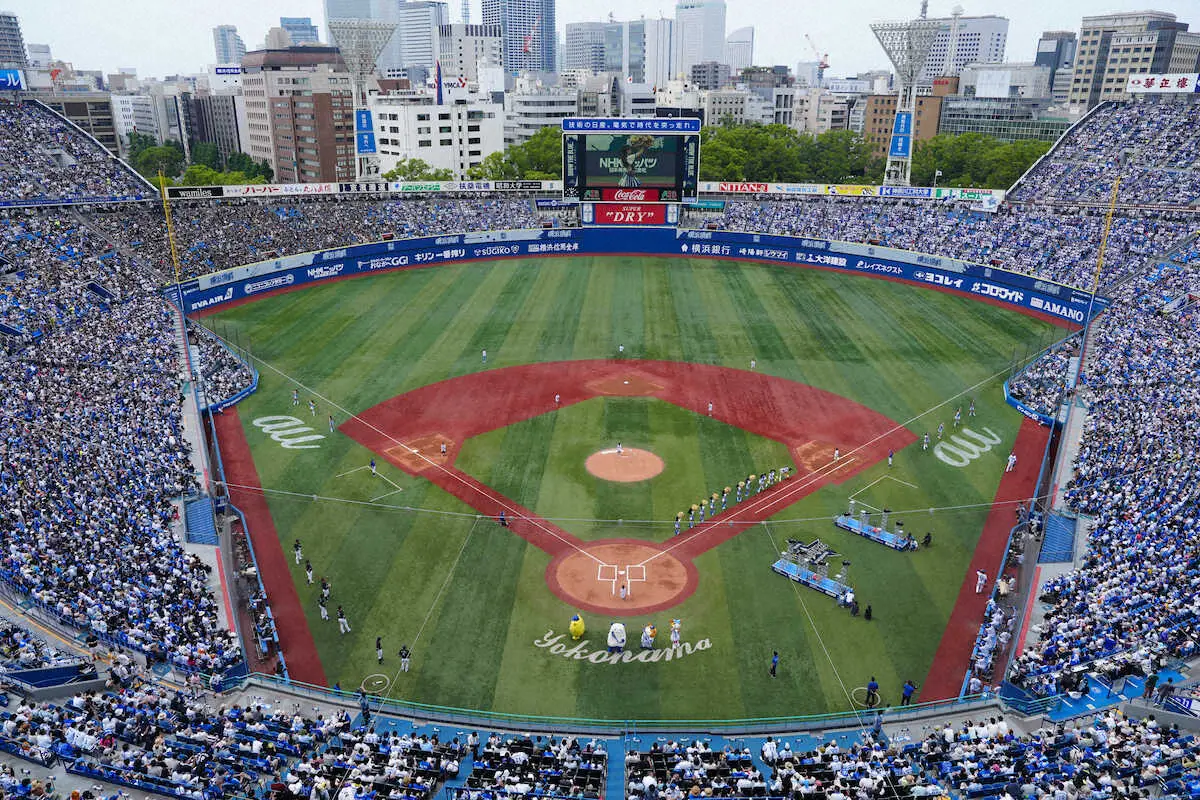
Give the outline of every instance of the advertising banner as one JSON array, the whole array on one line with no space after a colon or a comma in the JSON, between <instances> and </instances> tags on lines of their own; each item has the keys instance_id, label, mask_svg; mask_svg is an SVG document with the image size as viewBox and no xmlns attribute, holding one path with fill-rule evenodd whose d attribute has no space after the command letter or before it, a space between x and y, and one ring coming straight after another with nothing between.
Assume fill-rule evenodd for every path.
<instances>
[{"instance_id":1,"label":"advertising banner","mask_svg":"<svg viewBox=\"0 0 1200 800\"><path fill-rule=\"evenodd\" d=\"M715 191L722 193L757 194L765 194L769 192L770 188L770 184L766 183L750 182L719 182Z\"/></svg>"},{"instance_id":2,"label":"advertising banner","mask_svg":"<svg viewBox=\"0 0 1200 800\"><path fill-rule=\"evenodd\" d=\"M562 131L571 133L700 133L701 125L699 118L661 118L629 119L574 117L567 117L562 120Z\"/></svg>"},{"instance_id":3,"label":"advertising banner","mask_svg":"<svg viewBox=\"0 0 1200 800\"><path fill-rule=\"evenodd\" d=\"M635 225L660 225L666 223L666 204L612 204L602 203L594 204L594 212L593 219L596 224Z\"/></svg>"},{"instance_id":4,"label":"advertising banner","mask_svg":"<svg viewBox=\"0 0 1200 800\"><path fill-rule=\"evenodd\" d=\"M898 112L895 117L889 149L889 157L909 158L911 154L913 133L911 112Z\"/></svg>"},{"instance_id":5,"label":"advertising banner","mask_svg":"<svg viewBox=\"0 0 1200 800\"><path fill-rule=\"evenodd\" d=\"M167 197L172 200L181 199L210 199L223 197L225 187L221 186L182 186L180 187L167 187Z\"/></svg>"},{"instance_id":6,"label":"advertising banner","mask_svg":"<svg viewBox=\"0 0 1200 800\"><path fill-rule=\"evenodd\" d=\"M1076 301L1079 293L1064 285L1039 280L1029 276L947 258L840 242L733 232L642 227L636 221L614 236L612 228L554 229L496 231L376 243L321 252L296 255L250 265L188 281L181 286L188 313L217 307L225 303L331 278L396 269L433 266L443 263L533 255L587 254L625 254L676 255L743 259L821 268L906 281L938 289L953 290L1082 325L1088 308ZM1096 299L1096 313L1108 307L1109 301L1101 297ZM667 223L678 206L670 206L666 218Z\"/></svg>"},{"instance_id":7,"label":"advertising banner","mask_svg":"<svg viewBox=\"0 0 1200 800\"><path fill-rule=\"evenodd\" d=\"M1200 92L1200 73L1172 73L1170 74L1146 74L1130 75L1127 81L1126 92L1135 94L1192 93Z\"/></svg>"},{"instance_id":8,"label":"advertising banner","mask_svg":"<svg viewBox=\"0 0 1200 800\"><path fill-rule=\"evenodd\" d=\"M356 147L356 153L360 155L375 154L377 151L374 132L358 132L355 137Z\"/></svg>"},{"instance_id":9,"label":"advertising banner","mask_svg":"<svg viewBox=\"0 0 1200 800\"><path fill-rule=\"evenodd\" d=\"M843 196L870 197L878 196L878 190L883 187L864 185L828 185L828 195Z\"/></svg>"},{"instance_id":10,"label":"advertising banner","mask_svg":"<svg viewBox=\"0 0 1200 800\"><path fill-rule=\"evenodd\" d=\"M0 69L0 91L23 91L27 89L23 71L18 69Z\"/></svg>"}]
</instances>

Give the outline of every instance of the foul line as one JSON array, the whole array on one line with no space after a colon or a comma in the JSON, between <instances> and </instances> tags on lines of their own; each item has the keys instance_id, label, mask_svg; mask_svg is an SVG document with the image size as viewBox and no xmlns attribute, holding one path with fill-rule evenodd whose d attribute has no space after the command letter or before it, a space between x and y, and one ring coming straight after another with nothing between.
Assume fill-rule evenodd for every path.
<instances>
[{"instance_id":1,"label":"foul line","mask_svg":"<svg viewBox=\"0 0 1200 800\"><path fill-rule=\"evenodd\" d=\"M598 563L602 561L584 548L543 524L537 517L530 517L516 513L517 509L509 505L505 496L496 492L490 494L462 478L460 475L424 455L417 449L412 447L313 389L304 383L290 376L269 362L247 351L243 351L246 357L255 361L324 402L359 423L397 445L405 448L411 454L471 491L490 497L505 511L512 515L513 519L522 519L557 540ZM228 342L210 329L204 328L228 346Z\"/></svg>"},{"instance_id":2,"label":"foul line","mask_svg":"<svg viewBox=\"0 0 1200 800\"><path fill-rule=\"evenodd\" d=\"M707 526L696 529L691 535L679 537L670 545L636 565L643 567L658 557L668 553L676 548L693 541L706 534L716 526L722 524L733 524L737 515L744 511L758 510L766 506L772 505L781 498L786 500L798 492L811 486L816 480L827 477L837 470L856 460L852 456L830 462L819 469L795 480L795 485L788 486L787 490L765 496L767 492L756 494L752 500L743 502L733 508L727 518L711 521ZM753 520L748 524L754 524Z\"/></svg>"},{"instance_id":3,"label":"foul line","mask_svg":"<svg viewBox=\"0 0 1200 800\"><path fill-rule=\"evenodd\" d=\"M377 497L371 499L369 502L373 503L384 498L397 494L403 491L403 488L399 488L394 491L386 493Z\"/></svg>"},{"instance_id":4,"label":"foul line","mask_svg":"<svg viewBox=\"0 0 1200 800\"><path fill-rule=\"evenodd\" d=\"M480 518L481 517L477 517L470 528L467 535L440 588L425 616L413 640L413 647L418 642L423 631L454 573L464 551Z\"/></svg>"},{"instance_id":5,"label":"foul line","mask_svg":"<svg viewBox=\"0 0 1200 800\"><path fill-rule=\"evenodd\" d=\"M337 478L343 477L358 471L369 468L368 466L364 465L352 469L338 474L333 477Z\"/></svg>"}]
</instances>

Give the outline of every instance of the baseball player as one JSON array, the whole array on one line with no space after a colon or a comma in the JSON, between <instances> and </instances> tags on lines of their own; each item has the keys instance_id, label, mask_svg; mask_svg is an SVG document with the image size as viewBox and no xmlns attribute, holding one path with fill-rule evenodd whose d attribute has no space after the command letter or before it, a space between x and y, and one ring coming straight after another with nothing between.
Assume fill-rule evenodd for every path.
<instances>
[{"instance_id":1,"label":"baseball player","mask_svg":"<svg viewBox=\"0 0 1200 800\"><path fill-rule=\"evenodd\" d=\"M961 422L962 414L962 408L958 407L955 412L953 420L953 424L955 428L959 427Z\"/></svg>"},{"instance_id":2,"label":"baseball player","mask_svg":"<svg viewBox=\"0 0 1200 800\"><path fill-rule=\"evenodd\" d=\"M942 440L944 432L944 422L939 422L937 429L937 437L939 441Z\"/></svg>"},{"instance_id":3,"label":"baseball player","mask_svg":"<svg viewBox=\"0 0 1200 800\"><path fill-rule=\"evenodd\" d=\"M975 417L976 413L975 402L973 398L969 399L968 416L971 417Z\"/></svg>"},{"instance_id":4,"label":"baseball player","mask_svg":"<svg viewBox=\"0 0 1200 800\"><path fill-rule=\"evenodd\" d=\"M923 440L922 444L923 448L923 451L927 451L929 447L930 437L929 433L925 432L923 436Z\"/></svg>"},{"instance_id":5,"label":"baseball player","mask_svg":"<svg viewBox=\"0 0 1200 800\"><path fill-rule=\"evenodd\" d=\"M379 664L383 664L383 650L382 641L381 637L377 637L375 645L377 660Z\"/></svg>"},{"instance_id":6,"label":"baseball player","mask_svg":"<svg viewBox=\"0 0 1200 800\"><path fill-rule=\"evenodd\" d=\"M402 645L398 653L401 660L401 668L402 672L408 672L409 670L411 653L407 645Z\"/></svg>"},{"instance_id":7,"label":"baseball player","mask_svg":"<svg viewBox=\"0 0 1200 800\"><path fill-rule=\"evenodd\" d=\"M318 603L321 619L327 621L329 618L327 608L327 602L325 596L318 597Z\"/></svg>"},{"instance_id":8,"label":"baseball player","mask_svg":"<svg viewBox=\"0 0 1200 800\"><path fill-rule=\"evenodd\" d=\"M294 543L293 547L295 562L298 566L302 561L302 548L301 543L299 538L297 538Z\"/></svg>"},{"instance_id":9,"label":"baseball player","mask_svg":"<svg viewBox=\"0 0 1200 800\"><path fill-rule=\"evenodd\" d=\"M294 388L292 394L292 406L299 406L300 401L298 388Z\"/></svg>"},{"instance_id":10,"label":"baseball player","mask_svg":"<svg viewBox=\"0 0 1200 800\"><path fill-rule=\"evenodd\" d=\"M977 580L975 590L975 594L981 594L987 582L988 576L983 570L977 570Z\"/></svg>"},{"instance_id":11,"label":"baseball player","mask_svg":"<svg viewBox=\"0 0 1200 800\"><path fill-rule=\"evenodd\" d=\"M1014 467L1017 462L1017 457L1014 452L1009 454L1005 471L1005 473L1013 471Z\"/></svg>"},{"instance_id":12,"label":"baseball player","mask_svg":"<svg viewBox=\"0 0 1200 800\"><path fill-rule=\"evenodd\" d=\"M313 580L313 569L310 561L305 561L305 567L306 581L307 585L312 585L314 581Z\"/></svg>"},{"instance_id":13,"label":"baseball player","mask_svg":"<svg viewBox=\"0 0 1200 800\"><path fill-rule=\"evenodd\" d=\"M372 476L377 476L377 465L375 459L372 457L369 464Z\"/></svg>"},{"instance_id":14,"label":"baseball player","mask_svg":"<svg viewBox=\"0 0 1200 800\"><path fill-rule=\"evenodd\" d=\"M337 609L337 619L339 627L339 631L341 635L351 631L351 627L346 617L343 607L340 604Z\"/></svg>"},{"instance_id":15,"label":"baseball player","mask_svg":"<svg viewBox=\"0 0 1200 800\"><path fill-rule=\"evenodd\" d=\"M329 429L330 433L334 433L335 429L335 424L333 416L329 414L328 421Z\"/></svg>"},{"instance_id":16,"label":"baseball player","mask_svg":"<svg viewBox=\"0 0 1200 800\"><path fill-rule=\"evenodd\" d=\"M316 404L314 400L310 399L308 403L310 410L310 415L315 417L316 412L317 408Z\"/></svg>"}]
</instances>

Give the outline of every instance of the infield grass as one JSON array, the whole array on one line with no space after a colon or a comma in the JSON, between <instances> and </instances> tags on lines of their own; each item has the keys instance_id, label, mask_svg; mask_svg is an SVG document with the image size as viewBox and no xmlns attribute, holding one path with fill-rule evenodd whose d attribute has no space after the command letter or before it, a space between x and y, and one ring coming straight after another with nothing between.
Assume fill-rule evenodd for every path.
<instances>
[{"instance_id":1,"label":"infield grass","mask_svg":"<svg viewBox=\"0 0 1200 800\"><path fill-rule=\"evenodd\" d=\"M429 703L524 713L619 718L742 718L847 710L849 692L875 674L891 701L905 678L924 678L953 605L1021 418L1004 404L1000 385L1014 359L1059 338L1059 330L1023 315L950 295L886 281L810 270L697 260L580 257L496 262L391 273L322 285L221 312L207 323L260 358L260 389L238 407L283 546L300 537L317 573L331 577L335 604L345 604L354 633L339 637L335 623L322 623L301 568L292 569L327 675L349 689L374 672L394 677L400 643L415 647L413 671L398 678L391 695ZM627 619L631 642L649 618L665 637L669 618L683 618L684 641L710 640L711 648L668 663L603 665L564 659L532 644L550 629L564 634L572 611L544 586L548 557L429 484L382 463L378 479L361 469L372 455L342 434L329 435L316 450L285 450L251 424L256 417L291 413L308 420L307 398L319 394L315 429L411 389L470 372L534 362L614 357L620 344L629 356L746 368L753 357L759 370L847 396L923 434L974 396L979 416L970 425L990 428L1003 442L962 468L949 467L913 445L897 454L895 467L878 464L843 484L828 486L699 558L700 588L685 604L651 617ZM582 538L623 537L666 538L679 503L711 491L781 455L765 441L657 401L597 399L468 441L458 466L547 516L662 521L644 531L582 522L563 524ZM840 550L861 599L873 605L875 622L852 619L826 598L769 572L786 539L819 537ZM900 510L912 533L934 532L934 549L903 555L834 529L829 520L855 492L863 503ZM587 480L581 458L612 441L617 431L640 435L669 462L660 479L623 488ZM598 649L608 620L589 617L589 641ZM780 678L766 676L772 649L781 653ZM387 658L381 667L374 660L374 637L383 636ZM301 385L302 408L290 406L294 385Z\"/></svg>"}]
</instances>

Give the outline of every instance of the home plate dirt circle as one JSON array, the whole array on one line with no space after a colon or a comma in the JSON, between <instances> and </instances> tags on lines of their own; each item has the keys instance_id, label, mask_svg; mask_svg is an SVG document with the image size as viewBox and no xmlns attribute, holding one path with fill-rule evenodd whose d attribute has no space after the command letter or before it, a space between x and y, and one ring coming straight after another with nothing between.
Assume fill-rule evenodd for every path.
<instances>
[{"instance_id":1,"label":"home plate dirt circle","mask_svg":"<svg viewBox=\"0 0 1200 800\"><path fill-rule=\"evenodd\" d=\"M619 453L615 447L593 453L586 461L585 465L589 473L600 479L615 482L636 482L650 479L661 473L664 467L664 461L652 452L636 448L623 448Z\"/></svg>"},{"instance_id":2,"label":"home plate dirt circle","mask_svg":"<svg viewBox=\"0 0 1200 800\"><path fill-rule=\"evenodd\" d=\"M693 563L679 559L656 544L634 540L609 540L585 545L583 549L567 551L553 559L546 569L547 586L561 599L576 609L605 615L627 617L655 612L678 605L693 594L698 582L698 573ZM627 593L623 601L620 596L621 585L626 585Z\"/></svg>"}]
</instances>

